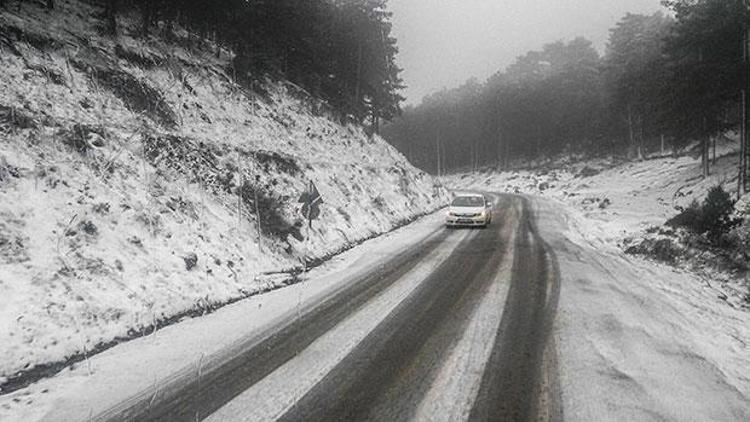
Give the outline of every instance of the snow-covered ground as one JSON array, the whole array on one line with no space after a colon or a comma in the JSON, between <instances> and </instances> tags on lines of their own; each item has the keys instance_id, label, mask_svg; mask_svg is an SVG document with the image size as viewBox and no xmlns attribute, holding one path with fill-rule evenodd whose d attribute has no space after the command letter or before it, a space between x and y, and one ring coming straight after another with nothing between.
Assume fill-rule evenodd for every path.
<instances>
[{"instance_id":1,"label":"snow-covered ground","mask_svg":"<svg viewBox=\"0 0 750 422\"><path fill-rule=\"evenodd\" d=\"M288 84L266 82L253 92L231 81L227 51L218 59L214 51L197 47L190 50L152 36L147 39L131 37L132 22L123 17L121 34L115 38L100 36L98 11L87 2L75 0L59 3L52 12L27 2L0 13L0 297L0 385L39 365L64 363L69 356L83 357L120 339L149 333L157 326L290 283L302 257L316 262L444 205L448 194L383 140L329 118L321 103ZM296 201L312 179L323 197L321 215L308 234ZM262 237L258 237L258 208Z\"/></svg>"},{"instance_id":2,"label":"snow-covered ground","mask_svg":"<svg viewBox=\"0 0 750 422\"><path fill-rule=\"evenodd\" d=\"M580 163L551 171L518 171L451 176L447 184L459 189L514 192L531 195L541 235L555 251L561 274L561 291L555 334L565 417L569 420L708 421L742 421L750 419L750 313L742 295L728 293L748 290L747 280L717 276L718 280L710 279L710 272L697 273L624 253L622 245L627 239L639 236L650 226L658 226L694 199L701 200L711 186L722 183L726 189L735 188L736 157L729 147L712 168L713 175L707 180L700 178L700 162L690 157L662 158L639 162L612 164L603 161Z\"/></svg>"},{"instance_id":3,"label":"snow-covered ground","mask_svg":"<svg viewBox=\"0 0 750 422\"><path fill-rule=\"evenodd\" d=\"M688 272L623 254L618 247L597 241L589 236L592 222L568 211L557 202L540 199L534 201L541 234L556 253L561 275L561 290L555 334L558 350L558 362L565 419L579 421L613 420L664 421L745 421L750 417L750 312L734 308L719 298L716 291Z\"/></svg>"},{"instance_id":4,"label":"snow-covered ground","mask_svg":"<svg viewBox=\"0 0 750 422\"><path fill-rule=\"evenodd\" d=\"M702 179L699 161L690 156L655 158L642 161L623 162L603 159L570 163L555 163L545 168L500 172L486 172L448 176L445 181L450 187L479 189L538 195L562 202L584 217L598 222L597 226L604 241L620 242L625 238L649 227L660 225L678 212L677 207L686 207L694 200L702 200L710 188L721 183L727 191L736 192L737 157L735 150L738 145L730 143L719 150L716 165L711 167L711 177Z\"/></svg>"},{"instance_id":5,"label":"snow-covered ground","mask_svg":"<svg viewBox=\"0 0 750 422\"><path fill-rule=\"evenodd\" d=\"M618 245L622 248L641 237L651 228L663 226L665 222L694 201L702 202L710 188L720 185L734 196L737 190L737 144L724 137L717 147L717 162L711 166L711 174L707 179L701 176L700 161L694 157L688 156L654 158L642 161L623 162L603 159L570 163L557 163L536 169L454 175L445 178L446 185L453 188L515 193L539 196L555 202L582 221L586 221L584 234L590 240L609 245ZM749 306L745 295L750 291L750 280L707 268L702 274L709 282L717 280L714 287L721 288L731 306ZM750 196L745 196L738 206L750 200Z\"/></svg>"}]
</instances>

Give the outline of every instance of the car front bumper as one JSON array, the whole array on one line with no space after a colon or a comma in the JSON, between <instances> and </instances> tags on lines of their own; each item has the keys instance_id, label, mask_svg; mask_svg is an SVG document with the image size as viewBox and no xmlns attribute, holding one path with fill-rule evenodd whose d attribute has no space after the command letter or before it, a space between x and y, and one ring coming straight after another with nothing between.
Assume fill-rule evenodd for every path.
<instances>
[{"instance_id":1,"label":"car front bumper","mask_svg":"<svg viewBox=\"0 0 750 422\"><path fill-rule=\"evenodd\" d=\"M451 227L463 227L484 226L488 224L488 217L462 217L448 216L445 220L445 225Z\"/></svg>"}]
</instances>

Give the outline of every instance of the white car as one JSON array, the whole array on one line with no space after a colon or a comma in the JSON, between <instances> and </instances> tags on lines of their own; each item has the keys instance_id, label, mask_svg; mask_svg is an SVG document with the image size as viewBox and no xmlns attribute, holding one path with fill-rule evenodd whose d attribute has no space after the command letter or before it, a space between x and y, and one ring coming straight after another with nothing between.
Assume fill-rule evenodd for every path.
<instances>
[{"instance_id":1,"label":"white car","mask_svg":"<svg viewBox=\"0 0 750 422\"><path fill-rule=\"evenodd\" d=\"M460 226L473 227L486 227L492 222L492 205L483 194L463 194L454 198L446 214L445 223L447 227L456 227Z\"/></svg>"}]
</instances>

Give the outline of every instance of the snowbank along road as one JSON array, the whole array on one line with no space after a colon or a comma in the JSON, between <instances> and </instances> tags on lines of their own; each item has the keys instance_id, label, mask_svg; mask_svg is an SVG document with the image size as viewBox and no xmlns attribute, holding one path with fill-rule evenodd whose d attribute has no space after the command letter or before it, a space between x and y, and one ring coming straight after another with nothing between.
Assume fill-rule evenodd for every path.
<instances>
[{"instance_id":1,"label":"snowbank along road","mask_svg":"<svg viewBox=\"0 0 750 422\"><path fill-rule=\"evenodd\" d=\"M365 420L561 420L560 394L556 379L555 350L551 334L559 293L559 282L554 255L536 231L534 217L526 200L514 195L493 196L496 219L486 230L447 230L439 227L420 245L383 263L377 270L357 277L323 300L304 306L261 335L205 360L198 378L193 374L177 375L160 388L158 397L148 394L137 396L93 418L99 420L301 420L338 421Z\"/></svg>"}]
</instances>

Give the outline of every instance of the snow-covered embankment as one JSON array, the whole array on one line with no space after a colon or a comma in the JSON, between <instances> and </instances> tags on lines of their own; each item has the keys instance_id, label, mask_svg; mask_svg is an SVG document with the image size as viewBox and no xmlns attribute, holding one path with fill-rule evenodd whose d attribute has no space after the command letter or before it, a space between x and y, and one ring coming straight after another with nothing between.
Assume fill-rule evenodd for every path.
<instances>
[{"instance_id":1,"label":"snow-covered embankment","mask_svg":"<svg viewBox=\"0 0 750 422\"><path fill-rule=\"evenodd\" d=\"M0 385L27 371L53 372L71 356L85 356L120 339L151 332L156 326L288 283L290 274L272 275L299 269L301 256L318 261L444 205L448 194L379 137L368 137L361 128L331 120L321 103L289 84L266 82L252 91L233 81L226 51L219 59L208 49L182 47L186 38L169 44L156 37L136 38L135 24L124 19L119 37L101 36L98 12L82 1L60 2L49 12L30 4L0 14L0 282ZM296 201L312 179L325 200L320 219L312 226L308 242ZM258 215L262 237L258 239Z\"/></svg>"}]
</instances>

